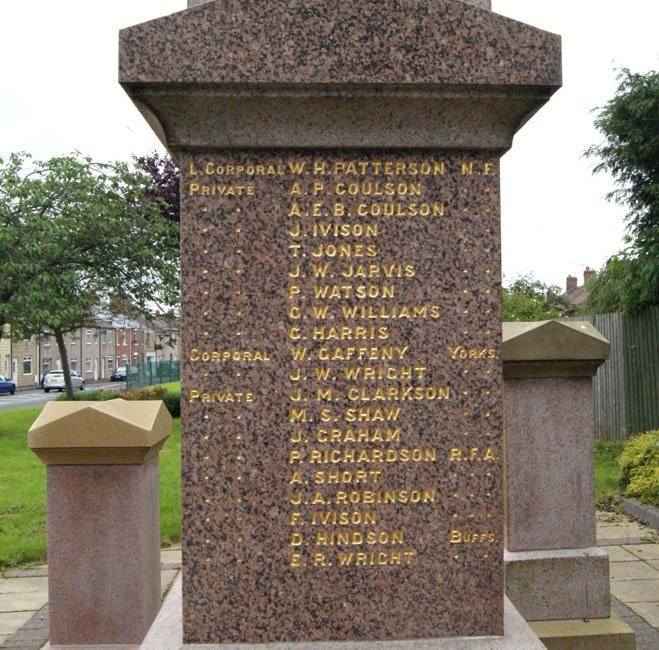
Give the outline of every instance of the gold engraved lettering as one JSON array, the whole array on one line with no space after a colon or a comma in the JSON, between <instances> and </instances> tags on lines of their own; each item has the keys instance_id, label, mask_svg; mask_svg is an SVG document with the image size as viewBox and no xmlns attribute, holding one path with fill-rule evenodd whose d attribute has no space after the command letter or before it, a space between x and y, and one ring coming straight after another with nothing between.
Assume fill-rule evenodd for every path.
<instances>
[{"instance_id":1,"label":"gold engraved lettering","mask_svg":"<svg viewBox=\"0 0 659 650\"><path fill-rule=\"evenodd\" d=\"M254 185L249 185L245 186L241 185L205 185L195 182L188 183L188 195L193 196L198 194L204 196L241 196L245 195L250 196L254 196Z\"/></svg>"},{"instance_id":2,"label":"gold engraved lettering","mask_svg":"<svg viewBox=\"0 0 659 650\"><path fill-rule=\"evenodd\" d=\"M397 420L400 412L400 407L390 409L386 408L350 408L345 410L345 420L349 422L377 422Z\"/></svg>"},{"instance_id":3,"label":"gold engraved lettering","mask_svg":"<svg viewBox=\"0 0 659 650\"><path fill-rule=\"evenodd\" d=\"M334 347L336 348L322 347L318 349L318 359L323 360L332 361L339 360L343 361L358 360L374 361L401 360L409 349L409 346L397 347L399 346L383 346L379 347Z\"/></svg>"},{"instance_id":4,"label":"gold engraved lettering","mask_svg":"<svg viewBox=\"0 0 659 650\"><path fill-rule=\"evenodd\" d=\"M240 402L253 402L253 394L250 392L226 392L214 391L209 393L207 392L201 392L197 389L190 389L188 392L188 401L191 402L200 401L204 403Z\"/></svg>"},{"instance_id":5,"label":"gold engraved lettering","mask_svg":"<svg viewBox=\"0 0 659 650\"><path fill-rule=\"evenodd\" d=\"M425 462L435 462L437 458L437 447L416 448L385 448L363 449L356 448L322 449L309 449L307 463L314 464L363 463ZM297 452L296 458L301 458L301 454Z\"/></svg>"},{"instance_id":6,"label":"gold engraved lettering","mask_svg":"<svg viewBox=\"0 0 659 650\"><path fill-rule=\"evenodd\" d=\"M343 277L368 278L410 278L415 276L415 267L411 264L398 264L370 264L366 265L362 264L349 264L339 271Z\"/></svg>"},{"instance_id":7,"label":"gold engraved lettering","mask_svg":"<svg viewBox=\"0 0 659 650\"><path fill-rule=\"evenodd\" d=\"M417 378L422 379L426 370L426 366L347 366L342 369L346 379L353 380L393 380Z\"/></svg>"},{"instance_id":8,"label":"gold engraved lettering","mask_svg":"<svg viewBox=\"0 0 659 650\"><path fill-rule=\"evenodd\" d=\"M383 175L393 175L430 176L443 175L445 170L444 162L430 161L413 162L397 161L335 161L331 166L322 161L314 161L313 174L318 175L346 175L361 176L372 175L376 176Z\"/></svg>"},{"instance_id":9,"label":"gold engraved lettering","mask_svg":"<svg viewBox=\"0 0 659 650\"><path fill-rule=\"evenodd\" d=\"M311 525L315 526L318 525L376 525L376 510L366 511L341 511L333 510L321 511L311 510Z\"/></svg>"},{"instance_id":10,"label":"gold engraved lettering","mask_svg":"<svg viewBox=\"0 0 659 650\"><path fill-rule=\"evenodd\" d=\"M353 298L363 299L386 298L394 298L395 290L394 285L314 285L313 286L314 297L317 299L346 299Z\"/></svg>"},{"instance_id":11,"label":"gold engraved lettering","mask_svg":"<svg viewBox=\"0 0 659 650\"><path fill-rule=\"evenodd\" d=\"M357 326L353 327L349 326L334 327L318 326L314 326L312 330L312 336L313 340L385 340L389 338L389 328L386 326Z\"/></svg>"},{"instance_id":12,"label":"gold engraved lettering","mask_svg":"<svg viewBox=\"0 0 659 650\"><path fill-rule=\"evenodd\" d=\"M361 203L357 205L356 211L358 216L363 217L385 217L442 216L444 215L444 202L422 203Z\"/></svg>"},{"instance_id":13,"label":"gold engraved lettering","mask_svg":"<svg viewBox=\"0 0 659 650\"><path fill-rule=\"evenodd\" d=\"M454 529L450 531L449 541L451 544L468 543L494 543L496 540L493 533L484 532L462 531Z\"/></svg>"},{"instance_id":14,"label":"gold engraved lettering","mask_svg":"<svg viewBox=\"0 0 659 650\"><path fill-rule=\"evenodd\" d=\"M366 387L352 387L347 390L347 396L349 400L356 401L390 401L419 400L433 401L447 399L451 399L451 391L449 386L421 386L417 387L405 386L401 387L393 386L387 387L376 387L372 388Z\"/></svg>"},{"instance_id":15,"label":"gold engraved lettering","mask_svg":"<svg viewBox=\"0 0 659 650\"><path fill-rule=\"evenodd\" d=\"M314 472L314 484L347 484L370 483L377 483L381 474L381 470L335 470L322 470Z\"/></svg>"},{"instance_id":16,"label":"gold engraved lettering","mask_svg":"<svg viewBox=\"0 0 659 650\"><path fill-rule=\"evenodd\" d=\"M338 195L363 196L421 196L421 182L383 182L385 183L366 181L361 182L337 183L334 187L334 192Z\"/></svg>"},{"instance_id":17,"label":"gold engraved lettering","mask_svg":"<svg viewBox=\"0 0 659 650\"><path fill-rule=\"evenodd\" d=\"M378 552L365 553L363 552L345 552L337 551L340 566L369 566L378 565L382 566L387 565L409 565L416 551L400 551Z\"/></svg>"},{"instance_id":18,"label":"gold engraved lettering","mask_svg":"<svg viewBox=\"0 0 659 650\"><path fill-rule=\"evenodd\" d=\"M401 428L383 428L376 427L372 428L345 428L347 429L335 428L328 429L320 428L315 433L315 438L317 442L326 443L364 442L385 442L400 441L401 437Z\"/></svg>"},{"instance_id":19,"label":"gold engraved lettering","mask_svg":"<svg viewBox=\"0 0 659 650\"><path fill-rule=\"evenodd\" d=\"M375 244L352 244L348 243L332 244L319 243L311 252L311 256L316 258L323 257L376 257L377 251Z\"/></svg>"},{"instance_id":20,"label":"gold engraved lettering","mask_svg":"<svg viewBox=\"0 0 659 650\"><path fill-rule=\"evenodd\" d=\"M404 543L404 534L402 530L386 531L369 531L365 533L353 530L351 531L342 530L336 531L331 530L329 531L320 531L315 534L315 546L341 546L372 545L376 544L383 545L399 545Z\"/></svg>"},{"instance_id":21,"label":"gold engraved lettering","mask_svg":"<svg viewBox=\"0 0 659 650\"><path fill-rule=\"evenodd\" d=\"M493 359L498 358L495 350L490 348L466 348L461 345L456 346L447 346L447 350L449 351L452 360L460 359L479 360Z\"/></svg>"},{"instance_id":22,"label":"gold engraved lettering","mask_svg":"<svg viewBox=\"0 0 659 650\"><path fill-rule=\"evenodd\" d=\"M348 319L360 318L363 319L405 319L428 318L437 319L440 315L440 311L439 306L435 305L372 305L357 305L351 306L341 305L341 310L344 317Z\"/></svg>"},{"instance_id":23,"label":"gold engraved lettering","mask_svg":"<svg viewBox=\"0 0 659 650\"><path fill-rule=\"evenodd\" d=\"M201 350L198 348L191 348L188 357L192 362L203 361L208 361L220 363L235 361L256 362L268 362L271 360L267 351L259 350L254 351L236 350Z\"/></svg>"},{"instance_id":24,"label":"gold engraved lettering","mask_svg":"<svg viewBox=\"0 0 659 650\"><path fill-rule=\"evenodd\" d=\"M330 237L376 237L378 234L378 224L373 222L371 223L334 223L336 222L327 223L317 222L312 225L311 237L321 237L325 238Z\"/></svg>"},{"instance_id":25,"label":"gold engraved lettering","mask_svg":"<svg viewBox=\"0 0 659 650\"><path fill-rule=\"evenodd\" d=\"M474 461L494 461L499 459L494 454L491 447L487 446L483 452L477 447L471 447L464 451L458 448L451 448L449 452L449 461L461 461L465 460Z\"/></svg>"},{"instance_id":26,"label":"gold engraved lettering","mask_svg":"<svg viewBox=\"0 0 659 650\"><path fill-rule=\"evenodd\" d=\"M350 491L339 491L335 493L334 500L335 504L350 504L354 505L359 503L368 504L384 504L397 503L404 504L431 503L435 501L435 489L413 490L394 490L360 491L356 490Z\"/></svg>"}]
</instances>

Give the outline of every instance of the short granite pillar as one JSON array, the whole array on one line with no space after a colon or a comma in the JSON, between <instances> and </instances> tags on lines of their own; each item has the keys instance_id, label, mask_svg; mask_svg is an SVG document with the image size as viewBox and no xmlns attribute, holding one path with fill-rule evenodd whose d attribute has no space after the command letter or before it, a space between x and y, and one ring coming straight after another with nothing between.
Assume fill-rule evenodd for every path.
<instances>
[{"instance_id":1,"label":"short granite pillar","mask_svg":"<svg viewBox=\"0 0 659 650\"><path fill-rule=\"evenodd\" d=\"M172 419L162 402L135 402L118 399L105 402L49 402L28 432L28 445L47 467L47 511L50 647L140 644L159 610L160 594L158 453L171 431Z\"/></svg>"},{"instance_id":2,"label":"short granite pillar","mask_svg":"<svg viewBox=\"0 0 659 650\"><path fill-rule=\"evenodd\" d=\"M590 323L545 321L530 323L504 323L502 354L504 363L505 431L506 460L505 569L506 593L549 650L635 650L635 633L610 610L609 561L607 553L596 547L592 376L609 355L610 345Z\"/></svg>"},{"instance_id":3,"label":"short granite pillar","mask_svg":"<svg viewBox=\"0 0 659 650\"><path fill-rule=\"evenodd\" d=\"M610 614L608 555L596 547L593 436L592 376L609 355L609 344L588 322L547 322L504 323L503 336L507 505L505 519L506 592L525 618L532 621L581 618L607 618Z\"/></svg>"}]
</instances>

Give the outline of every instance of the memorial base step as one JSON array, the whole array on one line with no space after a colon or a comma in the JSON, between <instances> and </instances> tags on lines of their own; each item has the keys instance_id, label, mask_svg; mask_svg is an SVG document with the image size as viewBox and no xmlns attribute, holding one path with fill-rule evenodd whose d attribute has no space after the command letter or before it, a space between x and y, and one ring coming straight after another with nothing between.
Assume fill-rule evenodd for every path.
<instances>
[{"instance_id":1,"label":"memorial base step","mask_svg":"<svg viewBox=\"0 0 659 650\"><path fill-rule=\"evenodd\" d=\"M544 621L532 622L528 624L542 641L548 650L635 650L635 632L623 621L612 612L610 618L585 620L581 619L553 621Z\"/></svg>"},{"instance_id":2,"label":"memorial base step","mask_svg":"<svg viewBox=\"0 0 659 650\"><path fill-rule=\"evenodd\" d=\"M255 644L245 643L211 645L207 644L182 644L182 597L181 580L180 575L169 592L155 621L139 650L546 650L544 645L508 599L504 600L504 625L505 633L503 637L464 637L433 639L417 639L393 641L297 642Z\"/></svg>"}]
</instances>

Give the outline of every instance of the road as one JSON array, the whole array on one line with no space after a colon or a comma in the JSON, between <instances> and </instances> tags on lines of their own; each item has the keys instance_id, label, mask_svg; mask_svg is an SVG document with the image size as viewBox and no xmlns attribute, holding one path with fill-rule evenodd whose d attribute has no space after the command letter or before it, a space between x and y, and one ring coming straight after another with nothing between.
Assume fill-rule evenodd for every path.
<instances>
[{"instance_id":1,"label":"road","mask_svg":"<svg viewBox=\"0 0 659 650\"><path fill-rule=\"evenodd\" d=\"M14 395L4 394L0 394L0 411L26 407L41 406L56 398L60 393L56 391L46 394L42 389L35 389L31 390L23 390L17 391ZM103 388L117 390L126 386L125 382L96 382L98 383L86 384L86 390L93 390Z\"/></svg>"}]
</instances>

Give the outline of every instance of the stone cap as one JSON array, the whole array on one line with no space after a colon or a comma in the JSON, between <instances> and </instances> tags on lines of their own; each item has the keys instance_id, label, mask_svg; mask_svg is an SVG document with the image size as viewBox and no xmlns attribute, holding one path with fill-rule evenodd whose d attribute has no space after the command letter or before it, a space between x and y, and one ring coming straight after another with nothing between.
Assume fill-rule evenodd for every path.
<instances>
[{"instance_id":1,"label":"stone cap","mask_svg":"<svg viewBox=\"0 0 659 650\"><path fill-rule=\"evenodd\" d=\"M175 157L183 149L301 147L399 147L508 150L514 134L561 85L561 39L557 35L529 26L460 0L419 0L384 4L379 0L336 0L330 3L313 0L217 0L121 30L119 50L119 81L158 136Z\"/></svg>"},{"instance_id":2,"label":"stone cap","mask_svg":"<svg viewBox=\"0 0 659 650\"><path fill-rule=\"evenodd\" d=\"M491 10L491 0L463 0L463 1L485 9ZM188 8L214 1L215 0L188 0Z\"/></svg>"},{"instance_id":3,"label":"stone cap","mask_svg":"<svg viewBox=\"0 0 659 650\"><path fill-rule=\"evenodd\" d=\"M541 377L564 377L593 376L601 364L609 357L610 343L589 322L538 321L540 322L504 322L502 353L505 378Z\"/></svg>"},{"instance_id":4,"label":"stone cap","mask_svg":"<svg viewBox=\"0 0 659 650\"><path fill-rule=\"evenodd\" d=\"M28 445L45 465L89 464L142 464L161 449L172 428L172 418L162 401L127 401L121 398L99 402L48 402L28 432Z\"/></svg>"}]
</instances>

